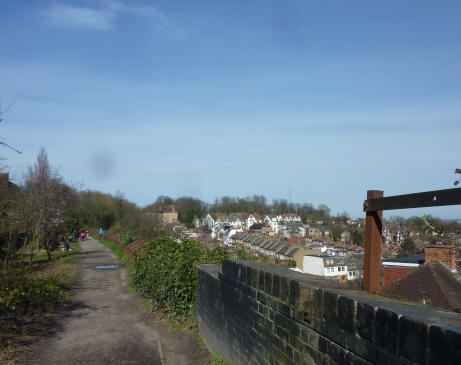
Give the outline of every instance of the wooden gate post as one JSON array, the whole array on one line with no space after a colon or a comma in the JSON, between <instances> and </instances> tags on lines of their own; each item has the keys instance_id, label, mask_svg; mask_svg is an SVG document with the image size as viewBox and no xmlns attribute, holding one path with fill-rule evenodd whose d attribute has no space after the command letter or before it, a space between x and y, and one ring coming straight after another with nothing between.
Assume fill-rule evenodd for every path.
<instances>
[{"instance_id":1,"label":"wooden gate post","mask_svg":"<svg viewBox=\"0 0 461 365\"><path fill-rule=\"evenodd\" d=\"M364 290L374 293L378 292L380 288L381 274L382 233L382 210L378 211L367 211L366 214L365 240L364 245L364 264L363 287ZM367 193L367 199L383 198L383 191L375 190L369 190Z\"/></svg>"}]
</instances>

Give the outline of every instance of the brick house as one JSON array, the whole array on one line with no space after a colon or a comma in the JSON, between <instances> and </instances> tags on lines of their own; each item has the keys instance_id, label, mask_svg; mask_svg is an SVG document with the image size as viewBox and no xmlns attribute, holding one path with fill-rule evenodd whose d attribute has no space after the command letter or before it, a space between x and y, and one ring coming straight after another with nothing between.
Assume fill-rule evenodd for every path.
<instances>
[{"instance_id":1,"label":"brick house","mask_svg":"<svg viewBox=\"0 0 461 365\"><path fill-rule=\"evenodd\" d=\"M450 244L435 244L426 246L424 254L398 258L388 259L382 262L384 274L383 281L384 285L395 280L426 263L438 260L448 267L452 272L456 272L456 266L457 262L456 253L456 248Z\"/></svg>"}]
</instances>

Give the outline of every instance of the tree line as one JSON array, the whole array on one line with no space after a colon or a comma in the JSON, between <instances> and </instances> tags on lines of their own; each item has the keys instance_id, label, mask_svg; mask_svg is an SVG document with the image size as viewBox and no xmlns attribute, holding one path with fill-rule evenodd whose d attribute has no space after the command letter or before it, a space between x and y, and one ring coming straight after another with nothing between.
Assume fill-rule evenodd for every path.
<instances>
[{"instance_id":1,"label":"tree line","mask_svg":"<svg viewBox=\"0 0 461 365\"><path fill-rule=\"evenodd\" d=\"M41 148L33 166L29 168L24 177L24 183L1 190L0 196L0 274L12 267L25 261L25 255L29 255L31 264L34 256L39 250L45 250L50 261L52 251L64 240L79 229L90 230L101 227L118 231L122 233L126 231L137 232L142 236L153 237L152 220L144 216L137 205L126 200L121 193L112 195L94 191L85 190L78 186L71 186L65 182L58 169L51 166L45 149Z\"/></svg>"},{"instance_id":2,"label":"tree line","mask_svg":"<svg viewBox=\"0 0 461 365\"><path fill-rule=\"evenodd\" d=\"M151 204L143 208L147 211L157 211L168 206L174 205L177 211L179 220L189 226L193 226L193 221L195 217L201 218L207 213L222 213L226 214L237 213L244 213L265 215L268 214L295 214L299 216L303 219L304 223L308 220L318 221L322 220L324 221L330 217L331 211L327 205L321 203L316 209L312 204L306 203L291 203L284 199L273 199L270 204L264 195L255 195L245 198L225 196L220 198L216 198L213 203L208 203L199 199L191 197L182 197L175 199L165 195L161 195ZM343 213L341 216L348 217L348 213Z\"/></svg>"},{"instance_id":3,"label":"tree line","mask_svg":"<svg viewBox=\"0 0 461 365\"><path fill-rule=\"evenodd\" d=\"M207 213L254 213L262 215L269 214L283 214L290 213L300 215L303 219L324 220L330 216L330 209L323 203L316 208L310 204L299 204L291 203L284 199L274 199L270 204L264 195L255 195L243 198L226 196L216 199L212 204L193 197L181 197L174 199L161 194L152 204L142 208L124 198L122 192L113 195L96 191L85 190L80 186L70 185L65 182L58 169L51 165L45 149L41 148L34 164L27 171L21 184L2 193L0 197L0 256L2 269L6 268L24 253L23 247L27 247L31 261L35 253L42 249L46 251L49 259L51 259L51 252L62 239L79 229L96 229L100 227L119 235L129 234L128 241L141 237L154 238L165 234L164 227L155 219L155 215L143 214L147 211L160 210L170 205L174 205L180 221L191 227L196 217L201 218Z\"/></svg>"}]
</instances>

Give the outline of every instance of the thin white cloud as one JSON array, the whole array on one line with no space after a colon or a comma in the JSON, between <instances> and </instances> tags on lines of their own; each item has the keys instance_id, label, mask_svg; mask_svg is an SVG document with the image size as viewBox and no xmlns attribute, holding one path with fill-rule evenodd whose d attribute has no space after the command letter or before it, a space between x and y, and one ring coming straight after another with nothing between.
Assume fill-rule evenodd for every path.
<instances>
[{"instance_id":1,"label":"thin white cloud","mask_svg":"<svg viewBox=\"0 0 461 365\"><path fill-rule=\"evenodd\" d=\"M47 23L54 26L87 30L91 30L106 31L112 28L113 22L117 14L112 9L106 8L98 9L92 8L78 7L59 3L52 6L44 11L44 18Z\"/></svg>"},{"instance_id":2,"label":"thin white cloud","mask_svg":"<svg viewBox=\"0 0 461 365\"><path fill-rule=\"evenodd\" d=\"M142 17L150 19L154 30L176 37L181 37L186 33L174 21L158 8L151 6L146 6L128 5L120 1L101 1L98 6L88 7L75 6L63 3L56 3L43 11L43 17L46 23L53 26L70 28L82 30L107 31L114 29L116 20L123 16L128 15Z\"/></svg>"}]
</instances>

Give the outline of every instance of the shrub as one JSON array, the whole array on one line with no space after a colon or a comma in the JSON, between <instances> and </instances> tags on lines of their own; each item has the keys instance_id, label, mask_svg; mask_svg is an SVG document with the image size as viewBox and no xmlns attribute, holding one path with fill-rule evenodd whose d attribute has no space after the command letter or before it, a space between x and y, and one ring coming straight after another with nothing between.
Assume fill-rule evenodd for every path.
<instances>
[{"instance_id":1,"label":"shrub","mask_svg":"<svg viewBox=\"0 0 461 365\"><path fill-rule=\"evenodd\" d=\"M227 252L222 248L207 249L202 242L193 240L179 243L168 238L158 238L142 248L142 256L137 260L135 269L133 273L133 283L137 291L142 295L152 299L153 305L167 314L171 318L192 318L195 308L195 302L197 294L198 265L206 263L221 263L223 259L227 257Z\"/></svg>"},{"instance_id":2,"label":"shrub","mask_svg":"<svg viewBox=\"0 0 461 365\"><path fill-rule=\"evenodd\" d=\"M0 291L0 313L5 313L14 310L26 310L30 307L43 307L47 305L54 304L65 298L66 294L64 279L56 275L51 275L44 278L30 278L20 275L10 277L1 282Z\"/></svg>"},{"instance_id":3,"label":"shrub","mask_svg":"<svg viewBox=\"0 0 461 365\"><path fill-rule=\"evenodd\" d=\"M122 244L126 246L130 244L134 240L133 233L131 232L127 232L120 235L120 240Z\"/></svg>"},{"instance_id":4,"label":"shrub","mask_svg":"<svg viewBox=\"0 0 461 365\"><path fill-rule=\"evenodd\" d=\"M223 360L221 355L219 354L214 354L212 360L211 365L229 365L228 361L225 361Z\"/></svg>"}]
</instances>

